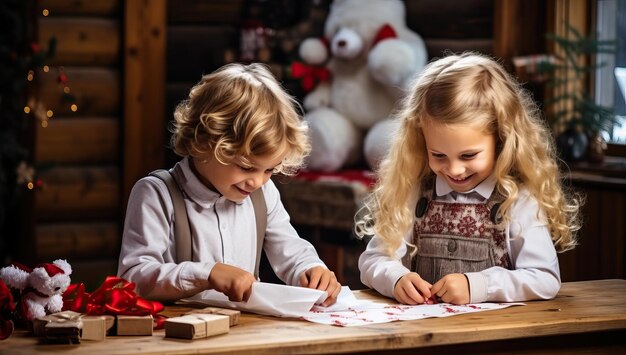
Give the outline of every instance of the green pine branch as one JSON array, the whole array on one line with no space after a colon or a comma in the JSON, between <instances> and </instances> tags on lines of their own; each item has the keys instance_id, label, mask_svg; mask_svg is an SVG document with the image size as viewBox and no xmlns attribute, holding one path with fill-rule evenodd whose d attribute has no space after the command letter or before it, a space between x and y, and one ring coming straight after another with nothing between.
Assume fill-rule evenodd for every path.
<instances>
[{"instance_id":1,"label":"green pine branch","mask_svg":"<svg viewBox=\"0 0 626 355\"><path fill-rule=\"evenodd\" d=\"M566 27L570 37L558 36L554 34L547 34L546 38L554 43L560 50L561 55L555 55L555 61L545 61L537 65L537 72L549 76L546 88L566 90L545 102L546 106L560 107L564 104L565 108L552 112L548 120L554 126L572 128L578 127L591 134L610 129L616 120L613 108L599 105L595 103L593 97L580 84L582 79L605 65L605 63L586 64L581 58L587 57L587 62L591 62L589 56L601 53L611 54L616 52L617 46L617 40L598 40L597 35L593 34L585 36L577 29L566 23ZM576 83L571 87L567 86L572 82Z\"/></svg>"}]
</instances>

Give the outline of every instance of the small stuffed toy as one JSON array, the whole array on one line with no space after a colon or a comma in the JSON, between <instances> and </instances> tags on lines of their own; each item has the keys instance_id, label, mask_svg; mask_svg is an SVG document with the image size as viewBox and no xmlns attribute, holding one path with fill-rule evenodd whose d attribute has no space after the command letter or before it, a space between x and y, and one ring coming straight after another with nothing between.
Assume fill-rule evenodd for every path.
<instances>
[{"instance_id":1,"label":"small stuffed toy","mask_svg":"<svg viewBox=\"0 0 626 355\"><path fill-rule=\"evenodd\" d=\"M63 306L62 294L70 284L71 267L67 261L59 259L51 263L39 264L33 269L17 263L0 269L0 279L8 286L19 291L19 297L18 301L19 313L23 318L30 321L44 316L48 313L55 313L61 311Z\"/></svg>"},{"instance_id":2,"label":"small stuffed toy","mask_svg":"<svg viewBox=\"0 0 626 355\"><path fill-rule=\"evenodd\" d=\"M410 80L423 69L427 61L426 47L421 37L406 26L404 1L399 0L333 0L325 24L324 39L308 38L300 44L299 55L306 64L316 66L324 65L330 71L330 80L321 82L304 99L303 105L307 112L305 118L309 123L312 148L307 164L311 170L335 171L365 159L371 168L375 168L386 151L395 126L389 118L396 105L406 92Z\"/></svg>"}]
</instances>

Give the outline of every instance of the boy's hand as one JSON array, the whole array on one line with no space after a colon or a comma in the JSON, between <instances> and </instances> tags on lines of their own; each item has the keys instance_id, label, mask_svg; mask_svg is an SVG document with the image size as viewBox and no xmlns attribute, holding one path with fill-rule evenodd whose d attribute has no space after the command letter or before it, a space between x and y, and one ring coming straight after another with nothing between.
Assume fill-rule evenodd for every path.
<instances>
[{"instance_id":1,"label":"boy's hand","mask_svg":"<svg viewBox=\"0 0 626 355\"><path fill-rule=\"evenodd\" d=\"M321 306L329 306L335 303L337 299L337 297L341 290L341 284L338 282L334 273L323 266L315 266L302 273L300 276L300 286L325 291L327 292L328 296Z\"/></svg>"},{"instance_id":2,"label":"boy's hand","mask_svg":"<svg viewBox=\"0 0 626 355\"><path fill-rule=\"evenodd\" d=\"M232 301L247 301L251 295L252 285L256 280L252 274L242 269L229 265L221 263L217 263L213 268L208 279L210 288L223 293Z\"/></svg>"},{"instance_id":3,"label":"boy's hand","mask_svg":"<svg viewBox=\"0 0 626 355\"><path fill-rule=\"evenodd\" d=\"M432 286L430 290L432 294L440 298L443 302L455 304L466 304L470 302L469 282L464 274L454 273L456 274L449 274L443 277Z\"/></svg>"},{"instance_id":4,"label":"boy's hand","mask_svg":"<svg viewBox=\"0 0 626 355\"><path fill-rule=\"evenodd\" d=\"M431 297L431 284L424 280L415 272L411 272L398 279L394 288L394 298L401 303L410 305L423 304Z\"/></svg>"}]
</instances>

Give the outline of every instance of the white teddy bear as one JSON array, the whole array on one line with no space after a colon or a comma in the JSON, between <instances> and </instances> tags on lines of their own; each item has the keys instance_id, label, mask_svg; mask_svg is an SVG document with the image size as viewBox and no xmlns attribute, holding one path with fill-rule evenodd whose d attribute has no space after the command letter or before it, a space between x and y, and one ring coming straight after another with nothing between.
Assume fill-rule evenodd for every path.
<instances>
[{"instance_id":1,"label":"white teddy bear","mask_svg":"<svg viewBox=\"0 0 626 355\"><path fill-rule=\"evenodd\" d=\"M5 283L9 287L20 290L19 311L25 320L33 320L47 315L46 310L50 313L55 313L61 311L63 306L62 294L67 289L70 284L70 275L72 271L70 264L65 260L58 259L51 263L41 264L32 269L22 265L11 265L0 269L0 277Z\"/></svg>"},{"instance_id":2,"label":"white teddy bear","mask_svg":"<svg viewBox=\"0 0 626 355\"><path fill-rule=\"evenodd\" d=\"M412 77L423 69L427 61L427 52L422 38L406 26L404 1L399 0L333 0L324 30L329 49L323 40L311 38L304 40L299 49L300 56L308 65L326 65L332 76L330 82L321 83L304 98L303 106L307 112L305 118L309 123L312 147L307 166L312 170L335 171L364 159L374 169L387 150L389 138L395 126L389 118L399 99L403 96Z\"/></svg>"}]
</instances>

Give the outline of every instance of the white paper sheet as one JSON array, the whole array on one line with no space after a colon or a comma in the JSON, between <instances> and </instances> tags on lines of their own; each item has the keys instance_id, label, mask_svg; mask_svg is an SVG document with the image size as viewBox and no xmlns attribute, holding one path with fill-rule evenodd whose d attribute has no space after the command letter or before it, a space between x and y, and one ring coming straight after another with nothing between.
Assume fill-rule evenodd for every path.
<instances>
[{"instance_id":1,"label":"white paper sheet","mask_svg":"<svg viewBox=\"0 0 626 355\"><path fill-rule=\"evenodd\" d=\"M253 313L281 317L294 317L317 323L340 326L352 326L365 325L403 320L412 320L433 317L445 317L454 315L499 309L517 305L525 305L521 303L485 303L461 305L454 305L445 303L411 306L399 304L390 299L389 302L357 300L353 293L347 286L343 286L335 304L329 307L317 306L327 298L326 292L306 288L258 282L254 282L251 295L247 302L231 302L224 294L211 290L200 293L192 297L182 300L183 302L198 303L219 307L236 309Z\"/></svg>"},{"instance_id":2,"label":"white paper sheet","mask_svg":"<svg viewBox=\"0 0 626 355\"><path fill-rule=\"evenodd\" d=\"M413 306L394 303L363 302L347 309L336 311L332 311L327 308L314 306L308 314L301 316L301 318L316 323L339 326L358 326L406 320L413 320L436 317L446 317L455 315L500 309L518 305L524 305L524 303L486 303L459 305L453 305L448 303L430 304L425 304Z\"/></svg>"},{"instance_id":3,"label":"white paper sheet","mask_svg":"<svg viewBox=\"0 0 626 355\"><path fill-rule=\"evenodd\" d=\"M253 283L251 295L247 302L233 302L229 300L227 296L219 292L212 290L205 291L182 301L189 302L200 303L225 308L231 308L259 314L281 317L299 317L309 311L315 303L320 303L324 301L327 296L326 292L307 288L259 282Z\"/></svg>"}]
</instances>

